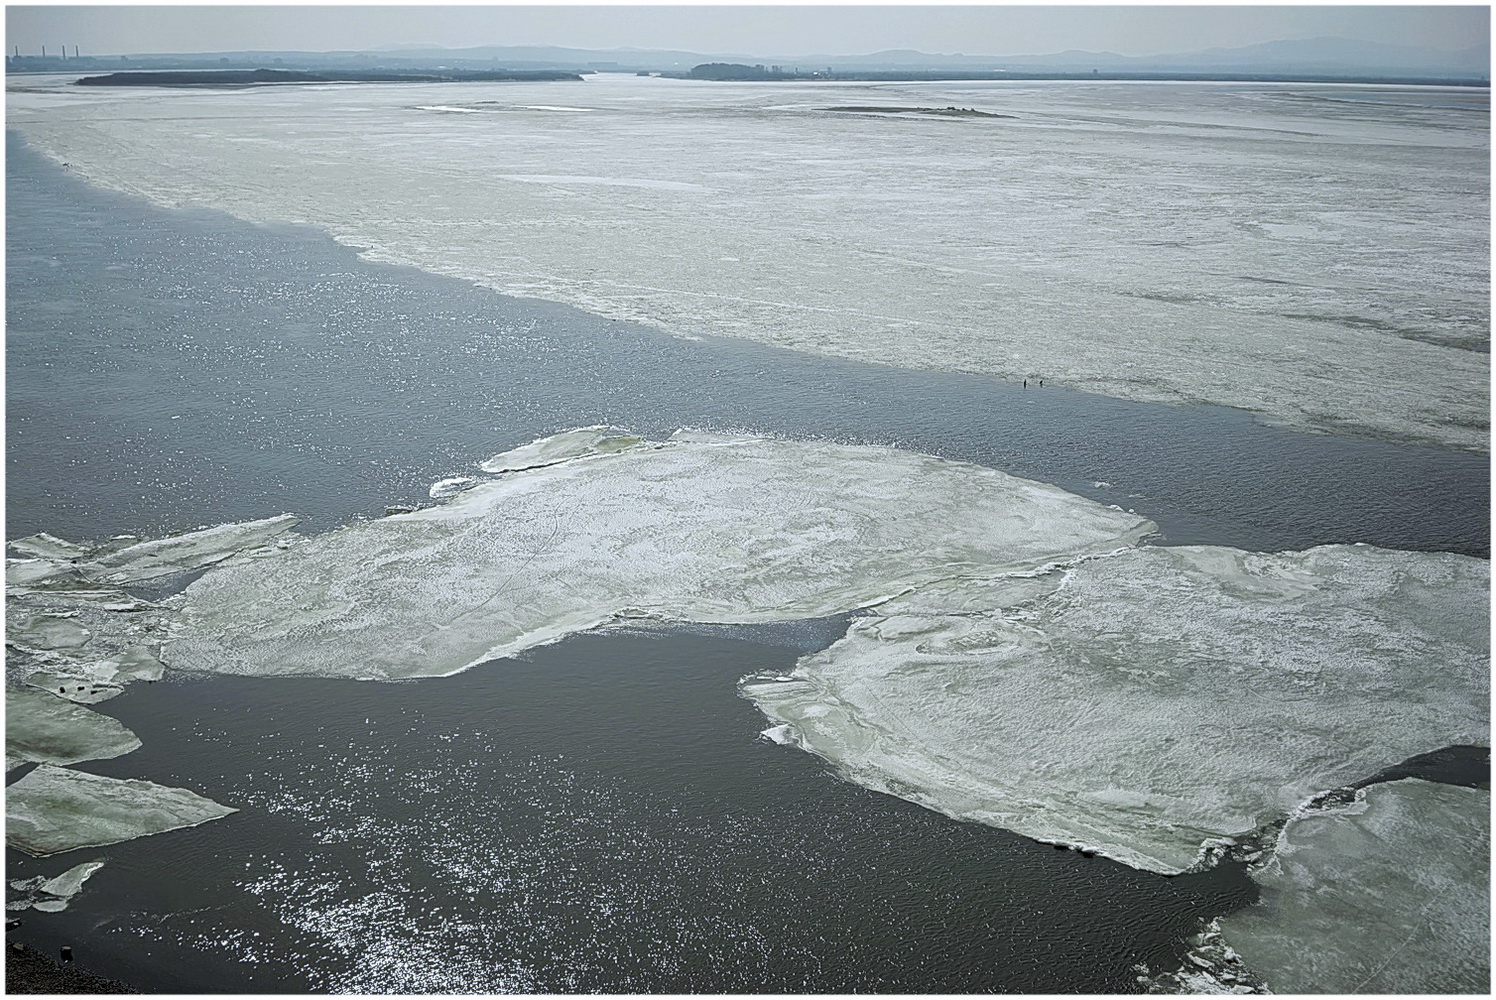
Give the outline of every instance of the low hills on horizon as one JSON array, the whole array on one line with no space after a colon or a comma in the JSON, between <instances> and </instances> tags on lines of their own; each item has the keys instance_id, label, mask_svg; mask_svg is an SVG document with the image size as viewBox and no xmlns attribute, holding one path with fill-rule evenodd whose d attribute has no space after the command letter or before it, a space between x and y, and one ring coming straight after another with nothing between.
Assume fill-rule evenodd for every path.
<instances>
[{"instance_id":1,"label":"low hills on horizon","mask_svg":"<svg viewBox=\"0 0 1496 1000\"><path fill-rule=\"evenodd\" d=\"M822 72L840 76L861 73L998 73L1143 75L1280 76L1300 75L1316 78L1410 78L1472 82L1489 81L1490 53L1488 39L1461 50L1367 42L1341 38L1317 38L1278 41L1187 53L1134 56L1074 50L1048 54L1006 55L931 54L912 50L888 50L862 55L772 56L626 48L606 50L540 46L480 46L457 49L406 45L374 51L288 52L251 51L71 57L18 55L6 58L10 72L115 69L247 69L271 66L287 69L437 70L561 70L577 72L620 71L684 74L704 62L776 67L788 76Z\"/></svg>"}]
</instances>

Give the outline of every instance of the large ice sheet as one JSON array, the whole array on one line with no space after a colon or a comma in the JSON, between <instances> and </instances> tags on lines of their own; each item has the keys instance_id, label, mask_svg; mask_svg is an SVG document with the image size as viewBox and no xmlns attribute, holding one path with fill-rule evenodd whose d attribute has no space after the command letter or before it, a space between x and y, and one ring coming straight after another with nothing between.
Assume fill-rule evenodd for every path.
<instances>
[{"instance_id":1,"label":"large ice sheet","mask_svg":"<svg viewBox=\"0 0 1496 1000\"><path fill-rule=\"evenodd\" d=\"M238 811L184 789L168 787L142 780L109 778L43 764L6 788L6 843L34 856L45 856L82 847L106 845L208 822Z\"/></svg>"},{"instance_id":2,"label":"large ice sheet","mask_svg":"<svg viewBox=\"0 0 1496 1000\"><path fill-rule=\"evenodd\" d=\"M718 86L601 73L582 83L504 84L501 113L432 115L419 109L451 100L440 86L264 89L247 102L239 93L81 88L8 95L11 127L80 176L169 205L212 206L255 221L312 222L373 257L478 281L510 294L551 299L688 336L723 335L882 364L1028 377L1128 398L1237 405L1299 427L1393 435L1477 449L1489 448L1489 115L1429 88L1407 88L1391 101L1381 89L1335 86L1049 83L736 83ZM969 107L1014 118L896 119L828 112L828 106ZM545 109L581 102L588 107L586 141L578 141L576 116Z\"/></svg>"},{"instance_id":3,"label":"large ice sheet","mask_svg":"<svg viewBox=\"0 0 1496 1000\"><path fill-rule=\"evenodd\" d=\"M32 687L5 690L5 746L8 771L13 764L26 761L65 764L121 756L139 747L142 743L128 728L114 719L52 694Z\"/></svg>"},{"instance_id":4,"label":"large ice sheet","mask_svg":"<svg viewBox=\"0 0 1496 1000\"><path fill-rule=\"evenodd\" d=\"M468 488L446 504L321 534L266 558L217 567L187 587L175 638L162 654L169 666L198 671L390 678L443 675L619 618L641 617L732 623L812 618L862 607L951 576L1032 570L1054 559L1124 547L1154 528L1144 518L990 469L887 448L683 434L670 442L635 443L610 454L588 435L582 457L561 460L543 441L528 450L552 463Z\"/></svg>"},{"instance_id":5,"label":"large ice sheet","mask_svg":"<svg viewBox=\"0 0 1496 1000\"><path fill-rule=\"evenodd\" d=\"M1260 902L1219 920L1223 937L1273 991L1289 993L1437 993L1488 994L1490 987L1490 791L1407 779L1365 788L1351 807L1297 816L1282 830L1272 862L1254 876L1264 887Z\"/></svg>"},{"instance_id":6,"label":"large ice sheet","mask_svg":"<svg viewBox=\"0 0 1496 1000\"><path fill-rule=\"evenodd\" d=\"M857 619L844 640L801 661L788 679L748 679L742 689L767 715L855 780L962 818L991 823L1043 840L1085 846L1144 869L1174 873L1194 864L1203 842L1253 830L1288 813L1316 791L1353 782L1416 753L1451 744L1488 742L1489 563L1463 556L1385 551L1367 546L1327 546L1300 553L1257 554L1216 547L1141 548L1032 577L926 588L882 606L884 617Z\"/></svg>"}]
</instances>

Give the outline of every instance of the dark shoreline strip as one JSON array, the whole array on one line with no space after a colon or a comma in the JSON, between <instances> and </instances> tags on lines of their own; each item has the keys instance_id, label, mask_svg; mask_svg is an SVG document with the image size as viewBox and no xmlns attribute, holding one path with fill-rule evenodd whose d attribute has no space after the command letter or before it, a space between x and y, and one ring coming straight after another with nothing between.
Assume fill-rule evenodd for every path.
<instances>
[{"instance_id":1,"label":"dark shoreline strip","mask_svg":"<svg viewBox=\"0 0 1496 1000\"><path fill-rule=\"evenodd\" d=\"M102 994L137 994L142 992L119 981L98 976L79 967L64 964L16 940L10 943L5 953L5 989L7 994L41 994L46 995L69 994L95 995Z\"/></svg>"}]
</instances>

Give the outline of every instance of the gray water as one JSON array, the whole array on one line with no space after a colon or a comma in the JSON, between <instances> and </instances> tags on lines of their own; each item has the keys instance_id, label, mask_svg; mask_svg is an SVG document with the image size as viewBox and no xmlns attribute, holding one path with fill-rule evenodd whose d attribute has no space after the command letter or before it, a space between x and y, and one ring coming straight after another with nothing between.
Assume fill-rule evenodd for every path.
<instances>
[{"instance_id":1,"label":"gray water","mask_svg":"<svg viewBox=\"0 0 1496 1000\"><path fill-rule=\"evenodd\" d=\"M293 511L321 531L396 502L426 501L426 486L516 444L568 427L607 422L659 437L681 426L876 443L984 464L1134 510L1160 523L1166 541L1278 550L1357 540L1397 548L1488 554L1489 458L1477 453L1290 432L1260 425L1240 410L1136 403L1062 389L824 359L739 341L681 339L554 304L512 298L412 269L371 264L311 228L251 225L209 212L164 212L139 201L94 189L54 169L11 135L8 185L8 532L12 538L42 529L70 538L169 530Z\"/></svg>"},{"instance_id":2,"label":"gray water","mask_svg":"<svg viewBox=\"0 0 1496 1000\"><path fill-rule=\"evenodd\" d=\"M8 850L8 878L55 871L97 857L108 862L65 913L27 913L20 937L50 950L71 943L82 965L155 991L1112 992L1135 988L1133 965L1170 968L1202 921L1252 897L1238 868L1167 879L945 817L835 779L815 757L758 739L764 718L734 693L738 677L780 670L841 634L836 621L770 629L579 637L451 678L396 684L226 678L137 686L101 707L141 735L142 749L87 770L183 785L242 811L203 827L40 862ZM215 213L167 211L86 186L10 139L8 175L7 531L81 538L164 531L294 511L315 531L426 497L426 486L510 446L565 427L607 422L659 437L680 426L881 443L986 464L1136 510L1159 523L1167 540L1276 550L1351 541L1488 554L1487 456L1266 428L1238 410L1147 405L1053 388L826 360L736 341L678 339L553 304L506 298L453 279L367 262L314 229L246 224Z\"/></svg>"}]
</instances>

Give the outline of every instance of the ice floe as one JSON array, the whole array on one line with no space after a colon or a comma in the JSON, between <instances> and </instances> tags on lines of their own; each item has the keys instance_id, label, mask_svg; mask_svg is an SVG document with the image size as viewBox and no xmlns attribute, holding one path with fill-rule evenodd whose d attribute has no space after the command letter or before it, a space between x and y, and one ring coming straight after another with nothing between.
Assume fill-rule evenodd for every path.
<instances>
[{"instance_id":1,"label":"ice floe","mask_svg":"<svg viewBox=\"0 0 1496 1000\"><path fill-rule=\"evenodd\" d=\"M1488 994L1490 987L1490 792L1485 790L1406 779L1364 788L1350 806L1298 815L1284 827L1270 862L1253 876L1264 886L1260 902L1219 919L1222 937L1274 992L1290 993L1439 993Z\"/></svg>"},{"instance_id":2,"label":"ice floe","mask_svg":"<svg viewBox=\"0 0 1496 1000\"><path fill-rule=\"evenodd\" d=\"M447 499L480 481L472 477L452 477L438 481L429 487L428 494L432 499L441 500ZM409 512L413 507L401 512Z\"/></svg>"},{"instance_id":3,"label":"ice floe","mask_svg":"<svg viewBox=\"0 0 1496 1000\"><path fill-rule=\"evenodd\" d=\"M104 866L104 861L94 861L80 864L51 879L41 876L10 882L11 889L23 894L19 898L7 901L6 910L15 911L32 908L45 912L56 912L66 909L70 901L81 890L83 885L96 871Z\"/></svg>"},{"instance_id":4,"label":"ice floe","mask_svg":"<svg viewBox=\"0 0 1496 1000\"><path fill-rule=\"evenodd\" d=\"M484 462L490 480L468 482L443 503L301 540L287 516L158 542L133 540L106 556L67 557L85 580L12 588L12 615L36 685L63 678L104 687L157 671L160 660L185 671L388 679L445 675L587 629L642 620L730 624L790 621L870 608L836 644L802 659L789 677L747 679L741 688L770 718L765 738L820 753L852 779L953 815L1005 827L1044 841L1081 846L1148 870L1173 873L1204 862L1206 849L1279 820L1310 796L1442 745L1488 743L1489 563L1474 558L1341 545L1270 555L1217 547L1140 547L1154 525L1137 515L994 470L888 448L680 432L661 443L602 426L563 432ZM100 573L138 574L210 563L205 572L166 604L137 603ZM31 544L32 559L66 552L57 541Z\"/></svg>"},{"instance_id":5,"label":"ice floe","mask_svg":"<svg viewBox=\"0 0 1496 1000\"><path fill-rule=\"evenodd\" d=\"M1489 563L1464 556L1386 551L1366 546L1327 546L1300 553L1257 554L1216 547L1139 548L1025 578L973 579L919 590L880 607L884 616L856 619L842 641L799 662L788 681L749 678L741 688L773 722L791 727L799 744L829 759L852 779L953 815L998 825L1044 841L1087 847L1139 868L1171 874L1195 865L1203 844L1254 830L1288 813L1316 791L1353 782L1414 754L1450 744L1488 742Z\"/></svg>"},{"instance_id":6,"label":"ice floe","mask_svg":"<svg viewBox=\"0 0 1496 1000\"><path fill-rule=\"evenodd\" d=\"M518 447L490 458L479 466L487 473L500 473L534 468L588 455L619 452L643 444L642 438L601 425L596 425L562 432Z\"/></svg>"},{"instance_id":7,"label":"ice floe","mask_svg":"<svg viewBox=\"0 0 1496 1000\"><path fill-rule=\"evenodd\" d=\"M45 856L83 847L102 846L208 822L238 811L188 791L141 780L104 777L43 764L6 788L6 843L34 856Z\"/></svg>"},{"instance_id":8,"label":"ice floe","mask_svg":"<svg viewBox=\"0 0 1496 1000\"><path fill-rule=\"evenodd\" d=\"M388 678L443 675L612 621L642 617L721 623L747 623L812 618L875 604L955 574L1029 572L1055 559L1124 547L1154 528L1141 517L994 470L888 448L683 434L661 443L591 427L535 442L485 463L486 471L508 470L501 478L469 487L444 504L319 535L266 558L224 564L187 586L174 639L161 655L171 667L196 671Z\"/></svg>"},{"instance_id":9,"label":"ice floe","mask_svg":"<svg viewBox=\"0 0 1496 1000\"><path fill-rule=\"evenodd\" d=\"M57 696L34 688L19 688L5 691L6 730L5 735L7 770L26 761L59 764L71 764L89 760L113 758L129 753L142 744L135 734L116 720Z\"/></svg>"}]
</instances>

